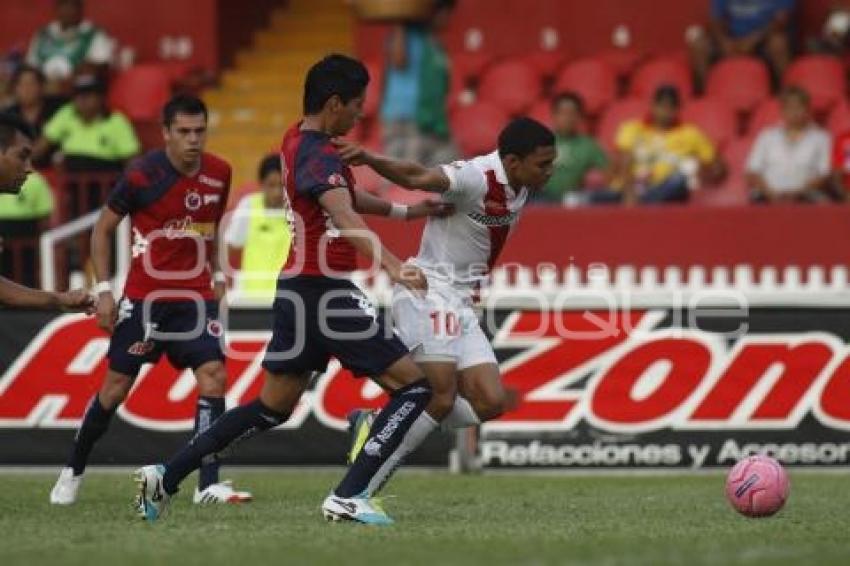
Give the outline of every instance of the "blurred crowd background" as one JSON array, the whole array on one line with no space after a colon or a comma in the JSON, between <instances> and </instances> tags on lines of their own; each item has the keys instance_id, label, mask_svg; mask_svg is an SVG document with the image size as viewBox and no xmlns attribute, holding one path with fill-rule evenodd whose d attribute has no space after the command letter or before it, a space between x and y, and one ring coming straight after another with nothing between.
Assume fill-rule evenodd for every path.
<instances>
[{"instance_id":1,"label":"blurred crowd background","mask_svg":"<svg viewBox=\"0 0 850 566\"><path fill-rule=\"evenodd\" d=\"M280 208L281 169L274 156L279 135L299 114L303 72L315 59L330 51L353 52L365 60L373 76L363 120L352 135L368 148L432 165L491 151L498 131L512 116L529 115L551 126L557 134L558 156L553 180L534 199L534 204L558 207L677 205L714 206L822 205L846 202L850 184L850 106L847 99L847 68L850 57L850 2L823 0L697 0L693 1L601 0L592 6L577 1L393 0L302 0L109 2L105 0L5 0L0 7L0 106L22 116L38 133L34 162L38 169L19 196L0 196L0 235L3 239L2 272L27 284L38 285L38 235L100 208L112 183L130 159L161 143L157 112L173 92L201 93L211 107L210 149L233 163L236 177L230 206L242 211L225 235L233 254L250 263L251 250L288 243ZM356 171L362 187L393 199L408 200L412 197L363 169ZM84 268L85 249L61 257L64 268Z\"/></svg>"}]
</instances>

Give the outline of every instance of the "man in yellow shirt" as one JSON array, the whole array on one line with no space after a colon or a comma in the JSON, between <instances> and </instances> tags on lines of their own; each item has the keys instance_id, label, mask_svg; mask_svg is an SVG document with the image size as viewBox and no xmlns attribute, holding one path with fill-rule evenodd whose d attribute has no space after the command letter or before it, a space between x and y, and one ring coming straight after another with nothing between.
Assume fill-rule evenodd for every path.
<instances>
[{"instance_id":1,"label":"man in yellow shirt","mask_svg":"<svg viewBox=\"0 0 850 566\"><path fill-rule=\"evenodd\" d=\"M702 180L713 181L723 176L723 166L712 143L700 129L692 124L680 123L679 116L681 102L678 90L674 86L663 85L655 92L649 119L627 121L620 127L615 141L616 151L614 162L614 187L620 194L609 199L628 203L647 203L684 202L688 200L690 190L696 188Z\"/></svg>"},{"instance_id":2,"label":"man in yellow shirt","mask_svg":"<svg viewBox=\"0 0 850 566\"><path fill-rule=\"evenodd\" d=\"M106 103L106 85L93 75L82 75L75 79L73 101L61 108L44 127L43 133L44 139L39 141L35 150L38 155L49 150L50 145L58 146L64 158L64 169L75 171L107 170L121 171L127 160L139 153L141 147L132 125L122 113L110 110Z\"/></svg>"},{"instance_id":3,"label":"man in yellow shirt","mask_svg":"<svg viewBox=\"0 0 850 566\"><path fill-rule=\"evenodd\" d=\"M244 196L234 210L224 238L231 256L238 253L241 258L241 264L235 287L242 294L253 299L268 300L269 304L274 299L279 272L288 255L291 242L291 232L283 206L283 185L280 156L276 154L270 154L261 161L258 176L262 190Z\"/></svg>"}]
</instances>

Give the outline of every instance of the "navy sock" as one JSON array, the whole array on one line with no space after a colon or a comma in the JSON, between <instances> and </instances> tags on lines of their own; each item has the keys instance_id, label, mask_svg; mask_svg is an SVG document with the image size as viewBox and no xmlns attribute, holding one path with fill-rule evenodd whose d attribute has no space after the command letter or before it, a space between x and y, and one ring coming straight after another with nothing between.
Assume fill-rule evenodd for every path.
<instances>
[{"instance_id":1,"label":"navy sock","mask_svg":"<svg viewBox=\"0 0 850 566\"><path fill-rule=\"evenodd\" d=\"M201 396L198 400L195 417L194 432L196 436L207 431L210 427L225 411L225 402L223 398L217 397ZM198 487L200 492L210 485L218 483L219 479L219 469L220 465L217 458L213 455L209 455L203 459L199 470Z\"/></svg>"},{"instance_id":2,"label":"navy sock","mask_svg":"<svg viewBox=\"0 0 850 566\"><path fill-rule=\"evenodd\" d=\"M258 433L282 424L290 416L272 410L266 407L258 399L248 404L232 409L226 412L205 432L195 437L166 464L166 469L163 479L163 487L168 494L177 493L179 484L192 472L200 467L203 459L207 456L218 458L220 452L233 443L244 440Z\"/></svg>"},{"instance_id":3,"label":"navy sock","mask_svg":"<svg viewBox=\"0 0 850 566\"><path fill-rule=\"evenodd\" d=\"M363 448L334 492L338 497L349 498L365 494L372 479L398 448L413 423L420 415L430 401L432 392L427 380L422 379L399 390L391 398L389 402L381 411L372 426L370 434Z\"/></svg>"},{"instance_id":4,"label":"navy sock","mask_svg":"<svg viewBox=\"0 0 850 566\"><path fill-rule=\"evenodd\" d=\"M116 409L107 410L100 403L98 394L95 394L87 409L81 426L77 432L72 450L68 460L67 466L72 468L75 476L84 472L91 451L98 440L107 430L111 419Z\"/></svg>"}]
</instances>

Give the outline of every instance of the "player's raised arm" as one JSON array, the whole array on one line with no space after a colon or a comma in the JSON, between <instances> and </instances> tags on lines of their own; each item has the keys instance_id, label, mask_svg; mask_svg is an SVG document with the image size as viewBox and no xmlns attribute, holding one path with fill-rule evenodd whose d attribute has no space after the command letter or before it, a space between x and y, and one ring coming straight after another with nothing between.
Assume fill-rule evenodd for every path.
<instances>
[{"instance_id":1,"label":"player's raised arm","mask_svg":"<svg viewBox=\"0 0 850 566\"><path fill-rule=\"evenodd\" d=\"M396 159L371 152L348 140L336 139L334 143L341 158L351 165L365 165L370 167L380 175L394 183L405 188L440 193L450 190L451 186L451 181L442 168L428 168L422 165L411 161Z\"/></svg>"},{"instance_id":2,"label":"player's raised arm","mask_svg":"<svg viewBox=\"0 0 850 566\"><path fill-rule=\"evenodd\" d=\"M380 264L387 272L393 282L399 283L411 289L422 290L427 289L427 282L421 271L417 268L406 266L393 254L383 246L378 238L369 228L354 208L351 196L348 190L344 188L335 188L324 191L317 200L324 210L329 214L334 225L359 253L372 261Z\"/></svg>"},{"instance_id":3,"label":"player's raised arm","mask_svg":"<svg viewBox=\"0 0 850 566\"><path fill-rule=\"evenodd\" d=\"M406 205L392 202L375 196L364 191L354 190L354 210L360 214L383 216L403 220L411 220L431 216L444 217L454 213L454 205L450 203L445 203L438 200L429 199L413 205Z\"/></svg>"}]
</instances>

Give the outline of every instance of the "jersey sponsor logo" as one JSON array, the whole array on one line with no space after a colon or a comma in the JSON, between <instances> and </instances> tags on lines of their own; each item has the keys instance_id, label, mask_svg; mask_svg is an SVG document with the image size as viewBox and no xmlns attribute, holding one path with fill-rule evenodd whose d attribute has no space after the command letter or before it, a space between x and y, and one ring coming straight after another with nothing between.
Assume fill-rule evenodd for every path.
<instances>
[{"instance_id":1,"label":"jersey sponsor logo","mask_svg":"<svg viewBox=\"0 0 850 566\"><path fill-rule=\"evenodd\" d=\"M824 332L751 333L731 344L722 336L704 331L660 326L668 311L634 311L603 313L521 311L511 314L494 337L494 348L512 353L501 364L504 386L518 393L519 405L498 420L484 425L487 432L566 431L585 421L601 432L632 434L669 430L690 434L694 431L794 431L806 417L828 429L850 431L850 349L838 336ZM107 368L107 341L94 319L79 315L62 315L43 327L0 377L0 427L77 427ZM164 361L144 368L119 414L135 426L156 430L176 431L192 429L196 400L192 371L177 371ZM324 426L345 431L348 413L355 408L381 408L387 399L379 387L368 381L354 379L334 361L283 427L297 429L311 411ZM262 357L270 332L229 331L229 347L240 355L229 355L226 364L228 376L226 396L230 404L245 403L257 397L263 382ZM599 331L579 341L563 337L564 330Z\"/></svg>"},{"instance_id":2,"label":"jersey sponsor logo","mask_svg":"<svg viewBox=\"0 0 850 566\"><path fill-rule=\"evenodd\" d=\"M466 215L472 220L478 224L486 227L503 226L510 226L515 222L519 214L518 212L509 212L505 214L499 214L495 215L487 214L482 214L473 212Z\"/></svg>"},{"instance_id":3,"label":"jersey sponsor logo","mask_svg":"<svg viewBox=\"0 0 850 566\"><path fill-rule=\"evenodd\" d=\"M170 240L189 237L191 238L200 236L206 239L212 239L215 233L216 227L216 222L195 222L191 216L187 216L182 218L169 220L163 226L166 238Z\"/></svg>"},{"instance_id":4,"label":"jersey sponsor logo","mask_svg":"<svg viewBox=\"0 0 850 566\"><path fill-rule=\"evenodd\" d=\"M189 191L186 195L184 202L186 209L190 211L196 211L200 209L202 205L202 197L198 192L194 191Z\"/></svg>"},{"instance_id":5,"label":"jersey sponsor logo","mask_svg":"<svg viewBox=\"0 0 850 566\"><path fill-rule=\"evenodd\" d=\"M203 194L203 205L206 206L212 204L218 204L221 200L221 195L217 194Z\"/></svg>"},{"instance_id":6,"label":"jersey sponsor logo","mask_svg":"<svg viewBox=\"0 0 850 566\"><path fill-rule=\"evenodd\" d=\"M203 174L198 177L199 182L208 186L219 189L223 189L225 185L224 181L212 178Z\"/></svg>"}]
</instances>

